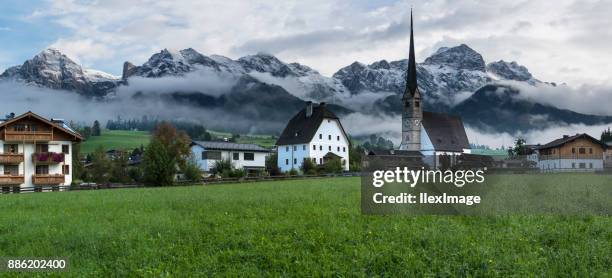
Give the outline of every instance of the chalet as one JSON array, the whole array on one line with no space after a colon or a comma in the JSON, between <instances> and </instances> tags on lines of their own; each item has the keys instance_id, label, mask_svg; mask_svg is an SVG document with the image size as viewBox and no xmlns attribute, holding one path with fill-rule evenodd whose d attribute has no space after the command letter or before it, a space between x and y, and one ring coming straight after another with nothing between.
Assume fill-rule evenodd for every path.
<instances>
[{"instance_id":1,"label":"chalet","mask_svg":"<svg viewBox=\"0 0 612 278\"><path fill-rule=\"evenodd\" d=\"M544 171L551 171L555 172L566 171L594 171L603 169L604 153L606 149L606 145L598 140L586 134L577 134L573 136L566 135L561 138L540 146L538 149L538 168Z\"/></svg>"},{"instance_id":2,"label":"chalet","mask_svg":"<svg viewBox=\"0 0 612 278\"><path fill-rule=\"evenodd\" d=\"M230 160L234 168L246 170L245 171L250 175L264 171L266 158L270 151L270 150L254 144L241 144L230 142L200 141L193 141L191 144L191 150L201 170L208 174L214 167L216 162L222 160Z\"/></svg>"},{"instance_id":3,"label":"chalet","mask_svg":"<svg viewBox=\"0 0 612 278\"><path fill-rule=\"evenodd\" d=\"M72 184L72 157L73 145L82 141L83 137L72 129L62 120L48 120L32 112L28 112L19 116L0 121L0 186L3 192L18 192L25 187L29 188L34 187L38 190L55 189L60 185L64 186Z\"/></svg>"},{"instance_id":4,"label":"chalet","mask_svg":"<svg viewBox=\"0 0 612 278\"><path fill-rule=\"evenodd\" d=\"M406 86L402 101L403 110L402 117L402 138L399 150L408 151L420 151L424 157L423 161L431 167L437 168L444 164L451 165L457 163L457 156L470 152L470 148L469 143L461 117L453 116L448 114L423 111L423 96L418 88L417 79L417 73L412 22L412 13L411 15L411 25L409 59L406 77Z\"/></svg>"},{"instance_id":5,"label":"chalet","mask_svg":"<svg viewBox=\"0 0 612 278\"><path fill-rule=\"evenodd\" d=\"M309 159L317 165L322 165L333 159L340 159L345 171L349 171L349 155L350 141L338 117L328 109L325 103L320 103L317 107L311 102L307 102L307 106L294 116L289 122L276 142L278 155L278 166L281 171L285 172L292 169L299 170L304 160Z\"/></svg>"}]
</instances>

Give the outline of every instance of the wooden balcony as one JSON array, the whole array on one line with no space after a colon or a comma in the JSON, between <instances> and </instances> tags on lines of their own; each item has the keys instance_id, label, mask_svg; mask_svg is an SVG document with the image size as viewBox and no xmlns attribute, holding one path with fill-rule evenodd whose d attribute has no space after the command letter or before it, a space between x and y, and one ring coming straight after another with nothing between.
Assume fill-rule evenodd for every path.
<instances>
[{"instance_id":1,"label":"wooden balcony","mask_svg":"<svg viewBox=\"0 0 612 278\"><path fill-rule=\"evenodd\" d=\"M0 164L5 164L3 165L10 164L18 164L22 162L24 162L24 156L23 154L13 153L4 153L0 154Z\"/></svg>"},{"instance_id":2,"label":"wooden balcony","mask_svg":"<svg viewBox=\"0 0 612 278\"><path fill-rule=\"evenodd\" d=\"M61 163L65 161L65 154L61 153L45 152L41 152L43 153L36 153L32 154L32 161L36 164L57 164Z\"/></svg>"},{"instance_id":3,"label":"wooden balcony","mask_svg":"<svg viewBox=\"0 0 612 278\"><path fill-rule=\"evenodd\" d=\"M16 131L6 130L4 133L4 141L11 142L35 142L33 141L39 142L52 141L53 137L52 131Z\"/></svg>"},{"instance_id":4,"label":"wooden balcony","mask_svg":"<svg viewBox=\"0 0 612 278\"><path fill-rule=\"evenodd\" d=\"M65 176L62 174L34 174L32 178L32 183L35 185L52 185L63 184L65 181Z\"/></svg>"},{"instance_id":5,"label":"wooden balcony","mask_svg":"<svg viewBox=\"0 0 612 278\"><path fill-rule=\"evenodd\" d=\"M0 175L0 185L20 185L24 183L24 176L14 175Z\"/></svg>"},{"instance_id":6,"label":"wooden balcony","mask_svg":"<svg viewBox=\"0 0 612 278\"><path fill-rule=\"evenodd\" d=\"M574 155L540 155L539 158L541 160L550 160L569 159L582 159L599 160L603 160L603 155L578 154Z\"/></svg>"}]
</instances>

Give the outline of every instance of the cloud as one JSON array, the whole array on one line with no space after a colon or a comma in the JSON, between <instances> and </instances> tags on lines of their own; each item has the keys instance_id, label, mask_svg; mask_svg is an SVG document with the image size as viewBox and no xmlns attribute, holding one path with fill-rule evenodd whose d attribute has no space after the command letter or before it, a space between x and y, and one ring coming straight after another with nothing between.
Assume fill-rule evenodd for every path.
<instances>
[{"instance_id":1,"label":"cloud","mask_svg":"<svg viewBox=\"0 0 612 278\"><path fill-rule=\"evenodd\" d=\"M501 83L510 85L519 89L520 93L517 97L545 104L552 105L559 108L566 109L585 114L600 115L612 115L612 83L605 83L572 87L565 85L552 86L545 84L539 84L535 86L527 85L523 83L506 81Z\"/></svg>"}]
</instances>

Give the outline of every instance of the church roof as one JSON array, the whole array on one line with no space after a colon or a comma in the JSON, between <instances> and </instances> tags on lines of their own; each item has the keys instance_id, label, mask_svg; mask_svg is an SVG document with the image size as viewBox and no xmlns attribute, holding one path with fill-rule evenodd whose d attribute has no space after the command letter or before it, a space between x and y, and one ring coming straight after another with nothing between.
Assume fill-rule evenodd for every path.
<instances>
[{"instance_id":1,"label":"church roof","mask_svg":"<svg viewBox=\"0 0 612 278\"><path fill-rule=\"evenodd\" d=\"M423 126L436 151L452 151L461 152L465 149L469 149L469 141L467 137L463 123L461 118L447 114L423 111Z\"/></svg>"},{"instance_id":2,"label":"church roof","mask_svg":"<svg viewBox=\"0 0 612 278\"><path fill-rule=\"evenodd\" d=\"M302 144L311 142L317 131L324 119L331 119L338 120L339 125L342 132L348 140L348 137L341 124L338 117L326 107L325 103L322 103L317 106L313 105L312 115L309 117L306 116L306 108L303 109L292 118L284 129L276 143L277 146L284 145Z\"/></svg>"}]
</instances>

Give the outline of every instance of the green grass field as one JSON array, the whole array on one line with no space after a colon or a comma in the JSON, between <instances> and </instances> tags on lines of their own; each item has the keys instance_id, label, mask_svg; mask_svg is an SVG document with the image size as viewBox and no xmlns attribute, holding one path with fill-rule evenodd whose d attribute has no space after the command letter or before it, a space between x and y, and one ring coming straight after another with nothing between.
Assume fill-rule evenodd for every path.
<instances>
[{"instance_id":1,"label":"green grass field","mask_svg":"<svg viewBox=\"0 0 612 278\"><path fill-rule=\"evenodd\" d=\"M81 153L85 154L94 152L100 145L106 150L116 149L119 150L131 150L142 145L146 146L151 138L149 132L139 131L106 130L105 130L103 130L101 136L93 136L91 137L81 144Z\"/></svg>"},{"instance_id":2,"label":"green grass field","mask_svg":"<svg viewBox=\"0 0 612 278\"><path fill-rule=\"evenodd\" d=\"M243 134L237 139L237 143L254 144L260 145L260 146L269 148L276 144L276 139L271 135L246 135ZM208 132L212 135L218 139L229 138L233 137L231 133L217 131L213 131L209 130Z\"/></svg>"},{"instance_id":3,"label":"green grass field","mask_svg":"<svg viewBox=\"0 0 612 278\"><path fill-rule=\"evenodd\" d=\"M0 195L0 257L69 257L71 266L70 276L202 276L206 275L235 276L284 276L298 273L316 276L477 276L579 276L603 277L611 275L612 255L612 221L610 217L522 216L484 217L449 216L363 216L360 212L360 178L337 178L331 179L305 180L181 187Z\"/></svg>"}]
</instances>

